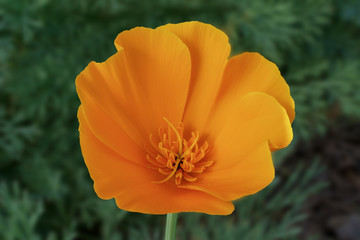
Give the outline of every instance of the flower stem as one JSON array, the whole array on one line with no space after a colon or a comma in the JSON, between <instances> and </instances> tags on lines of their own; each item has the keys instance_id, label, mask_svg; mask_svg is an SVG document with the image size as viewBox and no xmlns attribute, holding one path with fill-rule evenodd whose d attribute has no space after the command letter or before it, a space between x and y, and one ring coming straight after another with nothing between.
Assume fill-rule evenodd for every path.
<instances>
[{"instance_id":1,"label":"flower stem","mask_svg":"<svg viewBox=\"0 0 360 240\"><path fill-rule=\"evenodd\" d=\"M178 213L169 213L168 215L167 213L166 221L165 238L163 239L168 240L175 240L176 226L177 221Z\"/></svg>"}]
</instances>

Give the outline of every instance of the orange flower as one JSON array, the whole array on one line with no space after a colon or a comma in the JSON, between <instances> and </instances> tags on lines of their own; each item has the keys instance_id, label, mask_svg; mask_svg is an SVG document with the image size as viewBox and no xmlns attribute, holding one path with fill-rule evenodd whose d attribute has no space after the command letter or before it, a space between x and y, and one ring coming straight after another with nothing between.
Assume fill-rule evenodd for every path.
<instances>
[{"instance_id":1,"label":"orange flower","mask_svg":"<svg viewBox=\"0 0 360 240\"><path fill-rule=\"evenodd\" d=\"M257 192L269 184L274 179L274 168L270 152L287 146L292 141L292 132L291 123L294 118L294 102L290 95L289 88L275 65L257 53L244 53L228 59L230 50L227 36L221 31L210 25L198 22L186 22L179 24L170 24L154 29L139 27L120 33L115 40L117 52L103 63L91 62L79 75L76 80L77 91L82 103L78 112L81 149L97 194L100 198L107 199L115 198L118 207L128 211L156 214L162 214L178 212L199 212L222 215L230 214L234 209L232 201Z\"/></svg>"}]
</instances>

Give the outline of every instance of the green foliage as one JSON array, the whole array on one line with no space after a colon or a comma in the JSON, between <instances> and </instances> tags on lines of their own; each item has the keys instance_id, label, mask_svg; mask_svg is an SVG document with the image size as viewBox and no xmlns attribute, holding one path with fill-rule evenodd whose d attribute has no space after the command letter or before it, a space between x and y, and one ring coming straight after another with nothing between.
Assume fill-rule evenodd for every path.
<instances>
[{"instance_id":1,"label":"green foliage","mask_svg":"<svg viewBox=\"0 0 360 240\"><path fill-rule=\"evenodd\" d=\"M36 200L31 198L27 192L21 190L18 184L12 184L12 186L9 186L4 183L0 183L0 194L1 198L0 207L0 238L8 240L23 239L36 240L40 239L38 234L35 228L38 221L43 211L43 206L42 202Z\"/></svg>"},{"instance_id":2,"label":"green foliage","mask_svg":"<svg viewBox=\"0 0 360 240\"><path fill-rule=\"evenodd\" d=\"M358 92L360 71L360 8L358 0L307 0L303 1L273 0L245 1L231 0L166 0L119 0L64 0L60 1L40 0L0 0L0 239L8 240L27 239L107 239L111 240L130 239L161 239L165 217L128 213L118 209L112 201L104 201L97 198L92 188L92 183L81 157L78 140L76 113L79 103L75 91L74 80L79 72L92 60L103 61L115 51L113 41L119 32L137 26L155 27L171 22L197 20L210 23L224 30L229 36L234 54L244 51L257 51L278 64L285 78L289 83L296 103L295 138L309 140L316 135L325 133L327 128L338 119L345 121L357 121L360 117L360 96ZM322 185L307 187L321 169L320 165L300 166L285 178L285 174L280 174L274 183L261 193L238 201L236 213L229 217L206 216L201 214L183 214L180 219L179 239L295 239L300 230L298 223L304 219L301 208L305 200ZM282 168L280 163L277 167L280 173ZM279 153L284 157L288 151ZM297 147L295 141L292 147Z\"/></svg>"}]
</instances>

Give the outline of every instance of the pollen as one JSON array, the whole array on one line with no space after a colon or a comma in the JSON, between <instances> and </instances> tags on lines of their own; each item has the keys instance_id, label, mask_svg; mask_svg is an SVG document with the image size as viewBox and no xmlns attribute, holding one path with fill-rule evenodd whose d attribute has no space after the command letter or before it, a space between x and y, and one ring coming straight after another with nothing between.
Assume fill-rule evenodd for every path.
<instances>
[{"instance_id":1,"label":"pollen","mask_svg":"<svg viewBox=\"0 0 360 240\"><path fill-rule=\"evenodd\" d=\"M167 128L159 128L157 135L158 136L150 135L150 144L146 146L147 153L146 158L150 164L149 167L166 176L164 178L158 181L154 181L154 183L163 183L171 180L177 185L181 185L185 179L186 182L193 182L197 180L199 175L208 167L209 167L214 163L211 161L206 161L205 155L211 150L207 141L205 141L200 145L199 140L200 136L198 131L192 132L187 141L183 136L184 130L184 124L180 121L175 127L170 121L164 117L163 119L167 124Z\"/></svg>"}]
</instances>

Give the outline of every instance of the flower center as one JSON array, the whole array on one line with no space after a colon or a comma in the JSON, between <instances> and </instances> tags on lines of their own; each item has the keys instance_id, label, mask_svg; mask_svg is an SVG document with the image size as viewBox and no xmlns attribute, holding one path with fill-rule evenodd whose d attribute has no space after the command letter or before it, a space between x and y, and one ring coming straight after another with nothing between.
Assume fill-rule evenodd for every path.
<instances>
[{"instance_id":1,"label":"flower center","mask_svg":"<svg viewBox=\"0 0 360 240\"><path fill-rule=\"evenodd\" d=\"M176 127L164 117L164 119L168 125L167 129L159 128L158 134L159 140L156 140L152 134L150 136L150 141L152 148L147 146L147 160L152 164L149 167L157 170L166 176L165 178L159 181L155 181L154 183L164 183L174 177L176 185L180 185L183 179L189 182L197 181L197 175L203 172L205 168L210 166L214 163L211 161L206 161L204 158L205 154L209 152L210 149L207 141L203 142L200 146L199 141L199 134L197 131L191 133L191 137L187 140L183 139L183 135L184 125L180 121Z\"/></svg>"}]
</instances>

